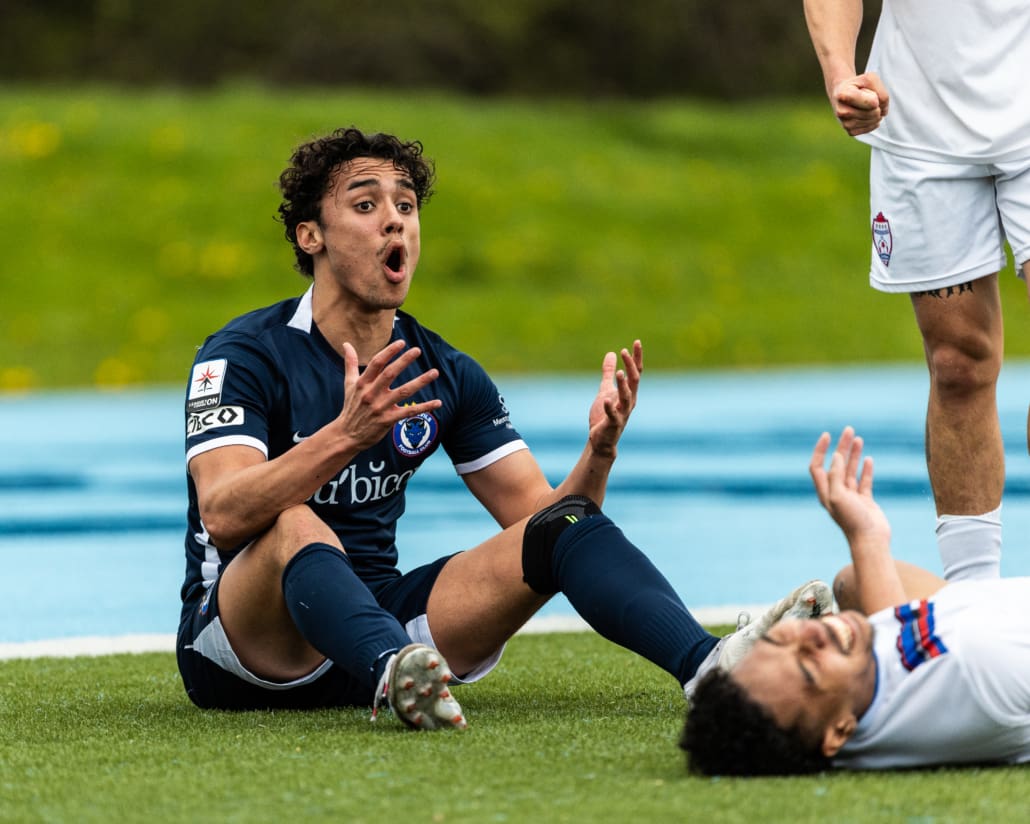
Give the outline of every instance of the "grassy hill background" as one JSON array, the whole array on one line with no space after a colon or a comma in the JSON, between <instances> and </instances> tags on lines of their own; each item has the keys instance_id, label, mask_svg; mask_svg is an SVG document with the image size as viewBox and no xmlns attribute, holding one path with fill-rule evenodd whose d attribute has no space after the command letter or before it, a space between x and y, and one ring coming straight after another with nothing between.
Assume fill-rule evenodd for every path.
<instances>
[{"instance_id":1,"label":"grassy hill background","mask_svg":"<svg viewBox=\"0 0 1030 824\"><path fill-rule=\"evenodd\" d=\"M279 200L276 181L297 142L344 124L422 140L438 171L437 194L423 211L423 255L407 309L496 372L594 371L603 352L642 337L649 368L671 370L840 362L921 360L921 348L906 297L881 295L867 287L867 149L840 132L821 98L731 105L706 102L540 102L312 89L290 93L237 85L203 93L9 87L0 90L0 307L0 390L181 383L202 339L236 314L305 290L307 282L292 269L292 252L274 218ZM1022 284L1010 272L1002 280L1009 321L1009 356L1030 355Z\"/></svg>"}]
</instances>

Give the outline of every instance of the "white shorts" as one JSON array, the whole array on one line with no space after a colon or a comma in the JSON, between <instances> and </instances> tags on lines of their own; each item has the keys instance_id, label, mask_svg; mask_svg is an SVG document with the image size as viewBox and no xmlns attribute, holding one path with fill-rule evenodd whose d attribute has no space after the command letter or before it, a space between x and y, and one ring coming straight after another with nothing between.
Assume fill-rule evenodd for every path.
<instances>
[{"instance_id":1,"label":"white shorts","mask_svg":"<svg viewBox=\"0 0 1030 824\"><path fill-rule=\"evenodd\" d=\"M193 651L212 661L222 668L247 682L268 690L287 690L313 683L325 674L332 664L327 658L311 672L295 680L287 682L274 682L256 675L242 664L228 638L218 616L195 637L191 647ZM472 683L483 678L497 666L505 650L505 644L471 671L460 676L453 674L451 683L458 684ZM427 617L423 614L407 622L405 629L412 641L436 648L428 624Z\"/></svg>"},{"instance_id":2,"label":"white shorts","mask_svg":"<svg viewBox=\"0 0 1030 824\"><path fill-rule=\"evenodd\" d=\"M1006 240L1013 252L1018 274L1030 257L1030 160L994 164L959 164L932 162L905 157L872 148L870 163L870 215L872 242L871 286L881 291L910 293L958 285L998 272L1006 267Z\"/></svg>"}]
</instances>

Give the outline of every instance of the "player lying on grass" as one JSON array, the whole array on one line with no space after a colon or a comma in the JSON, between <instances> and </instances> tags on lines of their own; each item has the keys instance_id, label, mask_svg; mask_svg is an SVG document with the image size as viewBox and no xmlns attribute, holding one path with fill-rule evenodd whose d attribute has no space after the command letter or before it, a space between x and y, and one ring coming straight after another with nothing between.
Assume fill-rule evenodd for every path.
<instances>
[{"instance_id":1,"label":"player lying on grass","mask_svg":"<svg viewBox=\"0 0 1030 824\"><path fill-rule=\"evenodd\" d=\"M1000 578L998 553L982 535L992 535L991 524L978 517L952 517L937 528L950 560L942 577L891 558L889 523L874 499L872 459L862 459L863 441L848 427L841 435L827 470L824 464L831 437L824 433L815 447L810 468L818 498L847 537L853 562L835 578L834 589L841 612L815 620L783 621L766 632L731 673L715 672L700 679L680 743L689 754L689 769L704 774L781 774L811 772L833 767L876 769L967 763L1014 763L1030 761L1030 577Z\"/></svg>"},{"instance_id":2,"label":"player lying on grass","mask_svg":"<svg viewBox=\"0 0 1030 824\"><path fill-rule=\"evenodd\" d=\"M300 271L313 281L305 294L243 315L209 337L196 355L186 402L188 504L185 577L176 655L186 691L198 706L225 709L319 707L387 702L408 725L422 729L466 725L448 682L480 679L496 665L505 643L554 593L561 592L599 633L659 664L685 685L702 665L731 661L754 631L723 646L694 621L666 580L599 510L623 429L635 404L643 361L641 344L604 359L600 390L590 409L584 452L563 482L553 489L514 425L498 389L480 365L402 311L421 252L420 211L430 196L434 172L419 143L348 128L299 146L280 180L283 197L279 210ZM441 446L466 485L504 531L469 552L441 546L438 560L401 574L395 537L411 476ZM801 591L778 609L819 609L831 599L825 585Z\"/></svg>"}]
</instances>

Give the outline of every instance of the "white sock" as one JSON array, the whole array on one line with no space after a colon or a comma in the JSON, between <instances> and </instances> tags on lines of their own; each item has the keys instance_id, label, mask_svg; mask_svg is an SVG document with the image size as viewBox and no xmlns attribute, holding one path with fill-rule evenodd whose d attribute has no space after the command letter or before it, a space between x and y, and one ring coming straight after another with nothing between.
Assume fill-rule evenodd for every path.
<instances>
[{"instance_id":1,"label":"white sock","mask_svg":"<svg viewBox=\"0 0 1030 824\"><path fill-rule=\"evenodd\" d=\"M996 510L980 515L942 515L937 518L936 535L946 581L952 581L1000 577L1001 543L1002 536L1001 505Z\"/></svg>"}]
</instances>

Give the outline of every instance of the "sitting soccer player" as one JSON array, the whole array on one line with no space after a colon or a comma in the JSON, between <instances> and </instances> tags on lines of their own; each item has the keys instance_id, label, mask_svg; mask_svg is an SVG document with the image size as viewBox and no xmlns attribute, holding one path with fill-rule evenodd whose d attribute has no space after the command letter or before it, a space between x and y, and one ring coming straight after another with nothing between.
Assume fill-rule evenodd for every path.
<instances>
[{"instance_id":1,"label":"sitting soccer player","mask_svg":"<svg viewBox=\"0 0 1030 824\"><path fill-rule=\"evenodd\" d=\"M186 566L177 652L184 687L194 704L219 709L295 708L386 703L413 729L460 728L467 724L449 686L483 677L496 665L505 643L551 596L560 591L599 633L653 661L686 685L700 668L729 665L772 618L794 609L810 615L832 599L825 585L805 587L753 626L722 643L698 625L662 575L599 510L619 441L635 403L644 359L641 343L603 360L599 392L587 414L587 439L581 456L563 481L553 488L517 430L497 386L479 364L402 310L421 252L420 210L430 196L435 171L418 143L347 127L299 146L280 180L283 196L280 212L300 270L313 281L305 293L239 317L208 338L196 354L186 401L187 521ZM471 492L503 531L471 550L440 546L437 560L401 573L396 525L405 511L408 479L441 448Z\"/></svg>"},{"instance_id":2,"label":"sitting soccer player","mask_svg":"<svg viewBox=\"0 0 1030 824\"><path fill-rule=\"evenodd\" d=\"M942 517L937 523L945 578L891 558L889 523L873 497L872 460L862 457L862 442L850 427L843 431L827 470L824 465L831 438L825 432L816 444L810 468L818 498L847 537L853 562L833 582L841 613L775 624L751 648L731 673L717 671L702 678L695 692L681 741L692 771L703 774L780 774L812 772L834 767L877 769L964 763L1014 763L1030 761L1030 577L1000 578L1000 524L995 516Z\"/></svg>"}]
</instances>

